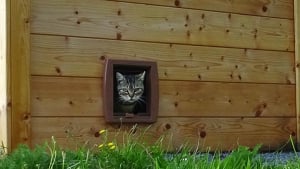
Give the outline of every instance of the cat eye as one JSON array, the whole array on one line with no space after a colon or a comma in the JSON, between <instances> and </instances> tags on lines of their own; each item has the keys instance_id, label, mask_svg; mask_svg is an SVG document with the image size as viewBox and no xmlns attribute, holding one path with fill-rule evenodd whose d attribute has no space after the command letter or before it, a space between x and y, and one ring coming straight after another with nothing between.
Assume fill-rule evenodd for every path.
<instances>
[{"instance_id":1,"label":"cat eye","mask_svg":"<svg viewBox=\"0 0 300 169\"><path fill-rule=\"evenodd\" d=\"M142 89L140 88L134 90L135 93L139 93L142 92Z\"/></svg>"},{"instance_id":2,"label":"cat eye","mask_svg":"<svg viewBox=\"0 0 300 169\"><path fill-rule=\"evenodd\" d=\"M119 92L123 93L128 94L128 91L125 89L120 89Z\"/></svg>"}]
</instances>

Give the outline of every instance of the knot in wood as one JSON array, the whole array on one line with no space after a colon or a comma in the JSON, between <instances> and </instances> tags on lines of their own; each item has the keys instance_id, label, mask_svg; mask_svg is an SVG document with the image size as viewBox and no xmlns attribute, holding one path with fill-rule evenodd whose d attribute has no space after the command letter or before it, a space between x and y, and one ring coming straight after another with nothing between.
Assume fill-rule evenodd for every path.
<instances>
[{"instance_id":1,"label":"knot in wood","mask_svg":"<svg viewBox=\"0 0 300 169\"><path fill-rule=\"evenodd\" d=\"M175 4L176 7L179 7L180 5L180 1L179 0L175 0L174 4Z\"/></svg>"},{"instance_id":2,"label":"knot in wood","mask_svg":"<svg viewBox=\"0 0 300 169\"><path fill-rule=\"evenodd\" d=\"M99 132L95 132L94 135L94 137L99 137L100 135L100 133Z\"/></svg>"},{"instance_id":3,"label":"knot in wood","mask_svg":"<svg viewBox=\"0 0 300 169\"><path fill-rule=\"evenodd\" d=\"M205 138L206 136L206 132L204 131L200 131L200 136L201 138Z\"/></svg>"},{"instance_id":4,"label":"knot in wood","mask_svg":"<svg viewBox=\"0 0 300 169\"><path fill-rule=\"evenodd\" d=\"M121 33L117 33L117 40L121 40L122 38L122 34Z\"/></svg>"},{"instance_id":5,"label":"knot in wood","mask_svg":"<svg viewBox=\"0 0 300 169\"><path fill-rule=\"evenodd\" d=\"M167 130L171 129L171 125L167 123L165 126L165 127Z\"/></svg>"},{"instance_id":6,"label":"knot in wood","mask_svg":"<svg viewBox=\"0 0 300 169\"><path fill-rule=\"evenodd\" d=\"M263 6L262 9L263 12L267 12L268 8L265 6Z\"/></svg>"}]
</instances>

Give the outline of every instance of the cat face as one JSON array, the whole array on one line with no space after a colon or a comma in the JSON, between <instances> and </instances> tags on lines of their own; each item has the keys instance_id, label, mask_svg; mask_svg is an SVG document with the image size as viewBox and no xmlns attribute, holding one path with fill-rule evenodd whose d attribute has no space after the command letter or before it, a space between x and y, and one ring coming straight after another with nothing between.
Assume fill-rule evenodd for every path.
<instances>
[{"instance_id":1,"label":"cat face","mask_svg":"<svg viewBox=\"0 0 300 169\"><path fill-rule=\"evenodd\" d=\"M118 72L116 72L117 88L119 99L122 103L130 103L128 104L134 103L142 99L141 97L142 97L144 90L144 85L145 71L141 73L136 75L124 75Z\"/></svg>"}]
</instances>

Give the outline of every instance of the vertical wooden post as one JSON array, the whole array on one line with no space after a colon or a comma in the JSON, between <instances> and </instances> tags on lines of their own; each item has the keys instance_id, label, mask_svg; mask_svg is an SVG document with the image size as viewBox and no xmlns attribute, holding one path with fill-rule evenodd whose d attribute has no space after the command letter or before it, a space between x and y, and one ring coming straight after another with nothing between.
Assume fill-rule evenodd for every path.
<instances>
[{"instance_id":1,"label":"vertical wooden post","mask_svg":"<svg viewBox=\"0 0 300 169\"><path fill-rule=\"evenodd\" d=\"M299 8L300 3L299 0L294 0L294 15L295 33L295 54L296 72L296 105L297 131L297 146L299 150L300 148L300 6Z\"/></svg>"},{"instance_id":2,"label":"vertical wooden post","mask_svg":"<svg viewBox=\"0 0 300 169\"><path fill-rule=\"evenodd\" d=\"M10 146L9 141L9 128L10 130L9 123L10 125L8 115L9 115L7 107L8 100L7 87L7 67L8 69L7 61L7 57L9 52L8 43L9 43L8 38L9 23L8 20L9 12L8 7L9 9L9 4L10 3L5 0L0 0L0 147L2 148L3 145L9 149L11 149L7 146ZM4 151L2 150L0 149L0 151Z\"/></svg>"},{"instance_id":3,"label":"vertical wooden post","mask_svg":"<svg viewBox=\"0 0 300 169\"><path fill-rule=\"evenodd\" d=\"M10 62L10 88L11 98L11 118L12 122L11 127L11 148L13 149L17 147L21 143L30 145L30 79L30 65L29 67L30 59L30 0L10 0Z\"/></svg>"}]
</instances>

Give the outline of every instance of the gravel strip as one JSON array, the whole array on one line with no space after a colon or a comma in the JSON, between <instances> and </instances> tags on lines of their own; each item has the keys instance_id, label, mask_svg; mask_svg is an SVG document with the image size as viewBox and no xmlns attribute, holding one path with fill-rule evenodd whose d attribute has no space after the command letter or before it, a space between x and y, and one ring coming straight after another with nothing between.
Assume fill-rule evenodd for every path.
<instances>
[{"instance_id":1,"label":"gravel strip","mask_svg":"<svg viewBox=\"0 0 300 169\"><path fill-rule=\"evenodd\" d=\"M300 152L280 152L274 152L270 153L260 153L256 155L262 158L263 164L268 165L266 166L275 165L284 165L288 163L289 162L300 160ZM223 159L227 157L231 153L222 153L221 155L220 153L220 158ZM166 154L166 158L170 160L172 160L173 159L175 154ZM204 154L200 153L199 155L198 153L198 157L204 157L208 154L202 153ZM213 154L209 154L209 159L213 159L214 157L214 155Z\"/></svg>"},{"instance_id":2,"label":"gravel strip","mask_svg":"<svg viewBox=\"0 0 300 169\"><path fill-rule=\"evenodd\" d=\"M285 164L290 161L295 161L300 159L300 152L294 153L296 152L282 152L280 153L263 153L259 154L265 163L271 165L278 165Z\"/></svg>"}]
</instances>

